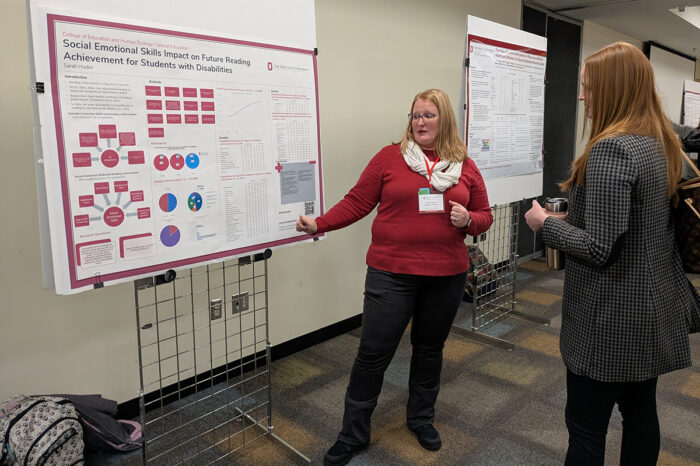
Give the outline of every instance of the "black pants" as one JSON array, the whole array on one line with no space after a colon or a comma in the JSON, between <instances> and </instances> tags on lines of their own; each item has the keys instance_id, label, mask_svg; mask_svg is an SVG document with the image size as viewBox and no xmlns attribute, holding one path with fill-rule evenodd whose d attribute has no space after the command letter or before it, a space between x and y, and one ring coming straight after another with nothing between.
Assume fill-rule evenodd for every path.
<instances>
[{"instance_id":1,"label":"black pants","mask_svg":"<svg viewBox=\"0 0 700 466\"><path fill-rule=\"evenodd\" d=\"M567 402L565 415L569 436L569 446L565 462L565 466L586 465L604 465L606 435L613 407L617 403L623 419L623 429L620 466L633 466L655 465L657 461L660 447L660 435L656 404L656 395L657 377L642 382L614 383L601 382L567 371Z\"/></svg>"},{"instance_id":2,"label":"black pants","mask_svg":"<svg viewBox=\"0 0 700 466\"><path fill-rule=\"evenodd\" d=\"M339 435L339 440L352 445L368 444L370 437L370 418L381 390L385 371L391 361L408 323L412 318L411 341L413 347L409 379L409 397L407 409L407 425L413 429L426 424L432 424L434 419L434 407L439 390L443 348L465 289L467 272L452 276L438 277L398 274L368 268L365 285L362 334L360 345L351 373L349 385L346 392L342 430Z\"/></svg>"}]
</instances>

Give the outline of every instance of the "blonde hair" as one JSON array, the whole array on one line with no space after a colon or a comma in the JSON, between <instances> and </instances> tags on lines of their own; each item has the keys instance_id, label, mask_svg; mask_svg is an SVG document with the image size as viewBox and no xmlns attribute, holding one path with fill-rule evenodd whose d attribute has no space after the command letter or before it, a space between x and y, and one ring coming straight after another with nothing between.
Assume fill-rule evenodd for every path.
<instances>
[{"instance_id":1,"label":"blonde hair","mask_svg":"<svg viewBox=\"0 0 700 466\"><path fill-rule=\"evenodd\" d=\"M653 137L660 142L667 161L667 193L669 198L673 196L682 171L682 148L669 120L663 111L655 86L653 70L649 61L639 49L627 43L617 42L603 48L587 57L584 62L585 94L585 112L584 133L590 116L590 136L583 153L572 162L570 178L559 185L565 191L571 189L574 184L584 186L585 171L590 151L595 144L603 139L622 134L629 134Z\"/></svg>"},{"instance_id":2,"label":"blonde hair","mask_svg":"<svg viewBox=\"0 0 700 466\"><path fill-rule=\"evenodd\" d=\"M413 107L418 99L428 101L434 104L438 110L439 120L438 132L435 143L435 153L442 160L453 162L463 162L468 158L466 146L459 136L456 124L456 121L449 98L445 92L439 89L429 89L419 93L415 96L411 105L410 112L413 112ZM409 119L400 147L402 154L406 149L409 141L415 142L412 131L412 125Z\"/></svg>"}]
</instances>

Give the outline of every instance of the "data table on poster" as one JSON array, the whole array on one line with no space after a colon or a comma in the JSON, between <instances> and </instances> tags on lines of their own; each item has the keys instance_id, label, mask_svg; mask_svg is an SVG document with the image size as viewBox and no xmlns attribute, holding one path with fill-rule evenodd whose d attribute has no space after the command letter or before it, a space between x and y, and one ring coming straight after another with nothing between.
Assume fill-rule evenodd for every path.
<instances>
[{"instance_id":1,"label":"data table on poster","mask_svg":"<svg viewBox=\"0 0 700 466\"><path fill-rule=\"evenodd\" d=\"M683 116L684 114L683 124L689 126L695 126L700 125L700 82L696 82L688 80L685 80L684 84L683 105Z\"/></svg>"},{"instance_id":2,"label":"data table on poster","mask_svg":"<svg viewBox=\"0 0 700 466\"><path fill-rule=\"evenodd\" d=\"M469 77L468 86L468 150L485 179L500 178L537 172L542 170L542 141L544 114L544 77L546 65L546 51L536 49L472 34L468 34Z\"/></svg>"},{"instance_id":3,"label":"data table on poster","mask_svg":"<svg viewBox=\"0 0 700 466\"><path fill-rule=\"evenodd\" d=\"M50 214L52 232L61 227L66 243L53 259L65 260L69 275L68 291L100 281L107 281L201 262L308 239L296 232L294 226L299 214L319 215L323 212L320 161L315 52L233 39L46 12L53 120L56 157L46 157L47 192L56 194Z\"/></svg>"}]
</instances>

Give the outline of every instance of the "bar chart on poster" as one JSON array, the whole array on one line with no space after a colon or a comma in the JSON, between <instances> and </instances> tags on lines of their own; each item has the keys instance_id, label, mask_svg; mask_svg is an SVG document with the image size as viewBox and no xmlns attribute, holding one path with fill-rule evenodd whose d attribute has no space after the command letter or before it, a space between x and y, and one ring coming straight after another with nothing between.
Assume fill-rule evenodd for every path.
<instances>
[{"instance_id":1,"label":"bar chart on poster","mask_svg":"<svg viewBox=\"0 0 700 466\"><path fill-rule=\"evenodd\" d=\"M243 40L229 35L77 12L66 12L38 6L32 10L32 33L36 81L45 83L46 94L37 96L43 164L55 289L63 295L164 270L208 262L311 239L293 228L299 215L321 215L323 207L315 49Z\"/></svg>"}]
</instances>

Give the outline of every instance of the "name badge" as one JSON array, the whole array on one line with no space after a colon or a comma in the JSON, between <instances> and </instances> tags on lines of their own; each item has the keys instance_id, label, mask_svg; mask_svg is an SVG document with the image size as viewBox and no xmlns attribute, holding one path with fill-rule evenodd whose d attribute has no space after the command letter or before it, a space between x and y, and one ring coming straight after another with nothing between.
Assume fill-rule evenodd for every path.
<instances>
[{"instance_id":1,"label":"name badge","mask_svg":"<svg viewBox=\"0 0 700 466\"><path fill-rule=\"evenodd\" d=\"M421 188L418 191L419 214L445 213L443 194L438 192L433 191L429 188Z\"/></svg>"}]
</instances>

